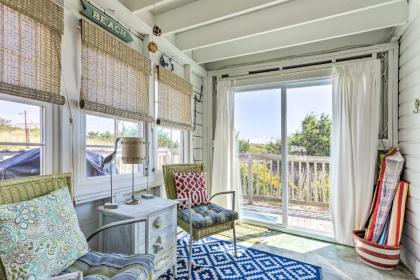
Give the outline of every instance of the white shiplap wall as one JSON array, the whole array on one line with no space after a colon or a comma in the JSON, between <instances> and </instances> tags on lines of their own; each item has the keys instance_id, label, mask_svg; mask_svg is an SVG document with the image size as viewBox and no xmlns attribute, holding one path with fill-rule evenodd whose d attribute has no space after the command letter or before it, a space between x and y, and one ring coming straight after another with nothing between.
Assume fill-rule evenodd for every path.
<instances>
[{"instance_id":1,"label":"white shiplap wall","mask_svg":"<svg viewBox=\"0 0 420 280\"><path fill-rule=\"evenodd\" d=\"M420 278L420 113L417 114L413 112L415 99L420 97L420 16L414 19L401 37L399 68L399 145L403 154L406 159L405 169L403 175L404 179L410 182L410 186L402 242L402 260L410 270L414 273L417 278Z\"/></svg>"}]
</instances>

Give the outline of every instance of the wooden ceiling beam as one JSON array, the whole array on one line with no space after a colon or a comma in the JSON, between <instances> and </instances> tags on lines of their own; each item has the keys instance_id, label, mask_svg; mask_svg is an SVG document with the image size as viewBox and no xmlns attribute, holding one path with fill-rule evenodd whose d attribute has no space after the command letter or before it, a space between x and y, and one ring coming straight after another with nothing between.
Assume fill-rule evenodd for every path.
<instances>
[{"instance_id":1,"label":"wooden ceiling beam","mask_svg":"<svg viewBox=\"0 0 420 280\"><path fill-rule=\"evenodd\" d=\"M263 33L256 36L243 38L237 40L198 49L193 51L193 59L199 63L204 63L242 56L295 46L362 33L375 30L402 25L406 23L408 18L408 6L406 1L394 1L387 4L360 10L334 17L328 17L318 21L314 21L271 32Z\"/></svg>"}]
</instances>

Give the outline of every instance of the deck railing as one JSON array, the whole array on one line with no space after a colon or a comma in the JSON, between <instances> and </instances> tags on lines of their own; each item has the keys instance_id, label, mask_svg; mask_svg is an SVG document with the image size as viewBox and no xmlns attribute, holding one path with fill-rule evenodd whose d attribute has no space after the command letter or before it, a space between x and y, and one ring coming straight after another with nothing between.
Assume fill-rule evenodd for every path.
<instances>
[{"instance_id":1,"label":"deck railing","mask_svg":"<svg viewBox=\"0 0 420 280\"><path fill-rule=\"evenodd\" d=\"M288 155L288 189L289 203L311 206L316 206L325 208L329 206L330 188L330 181L329 172L330 166L329 161L329 157L324 157L297 155ZM282 196L282 176L281 167L283 163L280 155L268 154L256 154L240 153L241 178L242 194L245 201L249 204L254 204L255 201L276 202L281 202Z\"/></svg>"}]
</instances>

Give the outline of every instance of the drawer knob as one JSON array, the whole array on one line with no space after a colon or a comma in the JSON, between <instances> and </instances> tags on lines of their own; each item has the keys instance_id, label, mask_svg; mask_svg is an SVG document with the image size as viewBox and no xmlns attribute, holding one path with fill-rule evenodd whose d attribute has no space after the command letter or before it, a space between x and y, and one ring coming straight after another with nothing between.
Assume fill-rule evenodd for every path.
<instances>
[{"instance_id":1,"label":"drawer knob","mask_svg":"<svg viewBox=\"0 0 420 280\"><path fill-rule=\"evenodd\" d=\"M163 248L162 244L158 243L157 243L153 245L154 251L155 254L162 250Z\"/></svg>"},{"instance_id":2,"label":"drawer knob","mask_svg":"<svg viewBox=\"0 0 420 280\"><path fill-rule=\"evenodd\" d=\"M161 219L162 218L158 217L154 220L153 225L154 227L158 229L161 227Z\"/></svg>"}]
</instances>

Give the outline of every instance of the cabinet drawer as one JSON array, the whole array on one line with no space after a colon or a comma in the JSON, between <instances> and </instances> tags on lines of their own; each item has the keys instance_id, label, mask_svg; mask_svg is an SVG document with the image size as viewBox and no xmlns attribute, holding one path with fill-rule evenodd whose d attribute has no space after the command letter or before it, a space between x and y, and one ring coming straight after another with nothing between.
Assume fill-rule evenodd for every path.
<instances>
[{"instance_id":1,"label":"cabinet drawer","mask_svg":"<svg viewBox=\"0 0 420 280\"><path fill-rule=\"evenodd\" d=\"M170 227L166 227L164 231L154 237L150 239L149 248L149 253L155 255L155 259L156 258L165 252L169 249L175 246L176 248L176 241L177 237L176 230L174 230Z\"/></svg>"},{"instance_id":2,"label":"cabinet drawer","mask_svg":"<svg viewBox=\"0 0 420 280\"><path fill-rule=\"evenodd\" d=\"M155 264L153 272L153 278L157 278L165 273L172 266L176 265L177 258L176 251L176 247L172 247L174 248L171 248L167 251L162 256L155 259Z\"/></svg>"},{"instance_id":3,"label":"cabinet drawer","mask_svg":"<svg viewBox=\"0 0 420 280\"><path fill-rule=\"evenodd\" d=\"M177 208L173 207L157 214L150 216L149 222L150 236L152 238L159 234L163 229L169 226L176 228L176 209Z\"/></svg>"}]
</instances>

